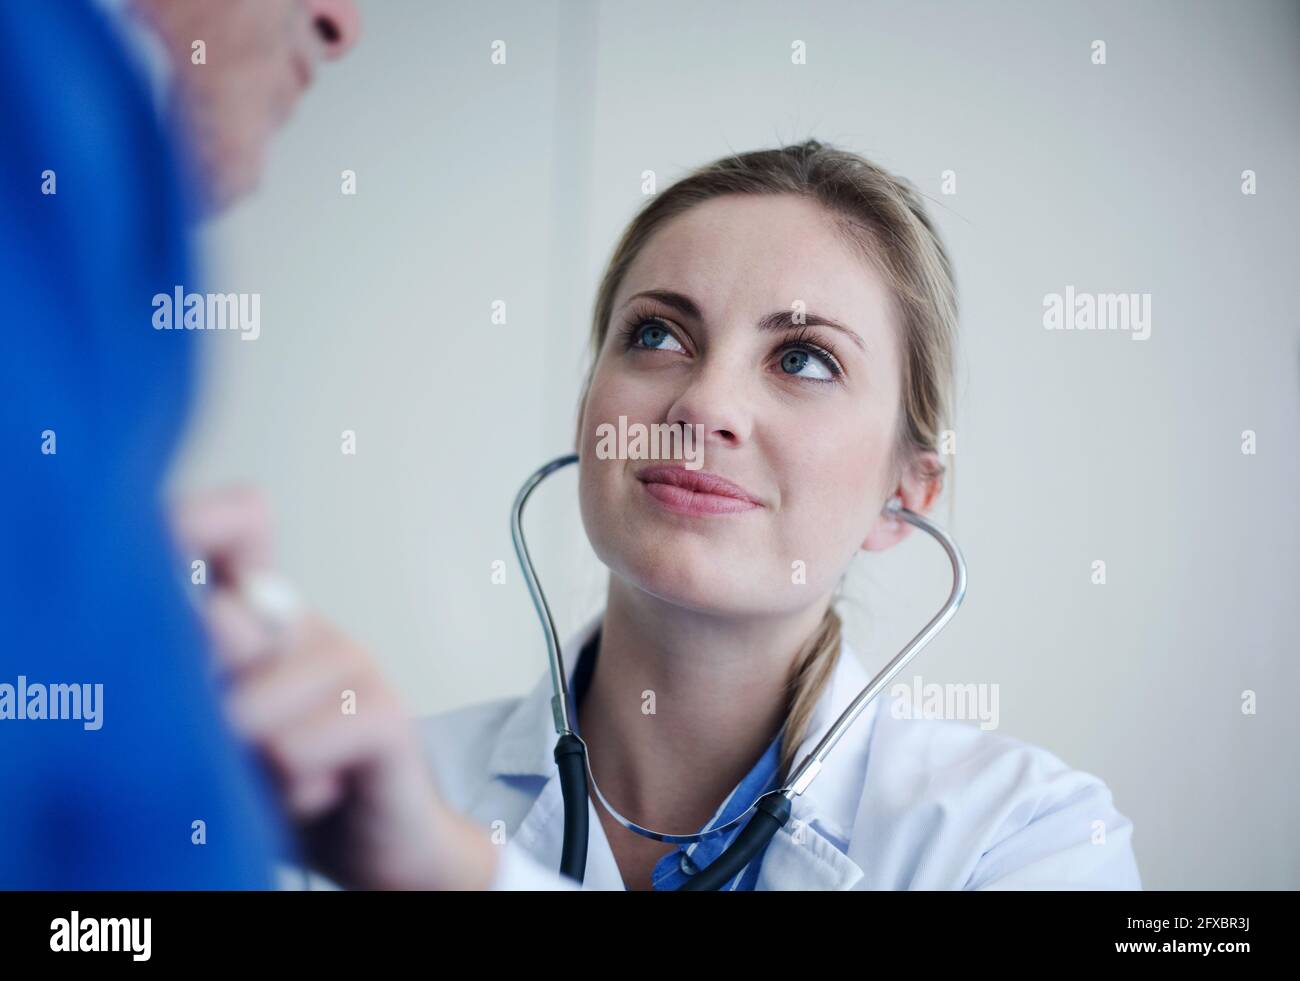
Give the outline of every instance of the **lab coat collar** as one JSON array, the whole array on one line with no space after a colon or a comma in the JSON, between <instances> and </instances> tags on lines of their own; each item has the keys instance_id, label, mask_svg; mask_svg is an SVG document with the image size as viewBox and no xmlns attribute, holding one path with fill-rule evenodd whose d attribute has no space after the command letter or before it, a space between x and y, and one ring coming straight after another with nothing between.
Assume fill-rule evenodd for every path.
<instances>
[{"instance_id":1,"label":"lab coat collar","mask_svg":"<svg viewBox=\"0 0 1300 981\"><path fill-rule=\"evenodd\" d=\"M772 840L765 853L756 889L848 889L863 876L863 871L845 852L863 790L866 752L879 698L866 708L828 757L824 769L805 793L793 801L791 821ZM505 719L489 760L490 777L538 777L546 782L517 833L539 855L558 856L563 820L562 802L553 751L556 739L550 706L551 688L549 669ZM797 759L805 757L870 679L851 647L842 638L840 654L831 679L815 708ZM593 804L589 801L591 829L586 888L621 888L623 883ZM561 648L567 680L571 688L579 653L603 622L603 610L587 621Z\"/></svg>"}]
</instances>

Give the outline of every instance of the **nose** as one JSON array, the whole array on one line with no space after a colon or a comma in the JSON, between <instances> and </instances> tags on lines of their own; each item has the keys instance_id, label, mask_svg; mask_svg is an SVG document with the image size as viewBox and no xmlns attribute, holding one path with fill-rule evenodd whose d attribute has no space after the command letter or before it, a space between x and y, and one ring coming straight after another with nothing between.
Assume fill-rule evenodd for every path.
<instances>
[{"instance_id":1,"label":"nose","mask_svg":"<svg viewBox=\"0 0 1300 981\"><path fill-rule=\"evenodd\" d=\"M719 359L711 365L702 367L693 374L689 383L668 409L667 421L686 427L703 426L704 445L709 448L738 447L748 440L752 429L752 413L746 408L744 394L735 383L735 367L729 368Z\"/></svg>"},{"instance_id":2,"label":"nose","mask_svg":"<svg viewBox=\"0 0 1300 981\"><path fill-rule=\"evenodd\" d=\"M314 31L323 47L323 55L328 61L340 58L354 46L360 33L360 17L353 0L303 0Z\"/></svg>"}]
</instances>

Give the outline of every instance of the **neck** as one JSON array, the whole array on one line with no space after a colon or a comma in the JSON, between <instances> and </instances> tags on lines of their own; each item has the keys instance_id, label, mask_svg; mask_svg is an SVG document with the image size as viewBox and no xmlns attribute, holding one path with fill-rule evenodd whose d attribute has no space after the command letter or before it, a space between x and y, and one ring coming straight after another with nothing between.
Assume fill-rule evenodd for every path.
<instances>
[{"instance_id":1,"label":"neck","mask_svg":"<svg viewBox=\"0 0 1300 981\"><path fill-rule=\"evenodd\" d=\"M650 595L611 575L596 666L580 708L579 729L589 747L591 767L601 791L615 808L638 824L669 833L691 833L703 826L776 737L788 715L796 658L820 624L828 603L816 603L793 613L759 617L722 616L684 609Z\"/></svg>"}]
</instances>

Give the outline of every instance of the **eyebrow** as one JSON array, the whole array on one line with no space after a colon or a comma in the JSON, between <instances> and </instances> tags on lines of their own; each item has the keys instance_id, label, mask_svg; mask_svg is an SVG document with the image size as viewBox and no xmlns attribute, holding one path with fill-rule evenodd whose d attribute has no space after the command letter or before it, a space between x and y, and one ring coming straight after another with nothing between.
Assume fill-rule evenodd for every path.
<instances>
[{"instance_id":1,"label":"eyebrow","mask_svg":"<svg viewBox=\"0 0 1300 981\"><path fill-rule=\"evenodd\" d=\"M834 320L809 311L804 313L802 323L795 323L793 310L779 310L761 317L757 325L760 330L774 330L781 331L804 325L819 325L828 327L847 334L862 350L866 351L865 342L857 332ZM651 298L671 307L687 317L702 321L703 317L699 307L689 296L675 291L663 289L651 289L635 293L625 301L624 306L639 298Z\"/></svg>"}]
</instances>

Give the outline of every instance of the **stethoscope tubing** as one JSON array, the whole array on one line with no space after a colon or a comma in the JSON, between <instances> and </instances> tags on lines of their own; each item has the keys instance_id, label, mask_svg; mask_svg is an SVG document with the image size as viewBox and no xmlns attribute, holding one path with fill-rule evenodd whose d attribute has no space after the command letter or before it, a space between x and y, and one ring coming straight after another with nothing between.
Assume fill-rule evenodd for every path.
<instances>
[{"instance_id":1,"label":"stethoscope tubing","mask_svg":"<svg viewBox=\"0 0 1300 981\"><path fill-rule=\"evenodd\" d=\"M647 830L624 817L605 799L592 775L591 785L602 805L620 824L641 835L667 842L690 842L727 831L753 811L753 815L720 856L679 887L686 892L719 889L756 857L790 818L794 798L803 794L823 769L827 757L851 725L889 683L951 620L964 598L967 584L966 562L952 537L925 517L906 508L895 498L886 507L886 511L928 533L942 545L952 565L953 583L946 603L917 635L855 697L794 771L782 788L765 794L729 823L685 836ZM552 715L558 738L554 753L558 769L565 814L560 872L580 883L584 880L589 836L588 803L590 762L586 745L571 727L567 676L552 614L532 563L522 528L523 510L531 494L548 475L579 460L578 454L568 454L549 462L529 476L515 497L511 518L512 541L533 603L546 635L548 662L552 686Z\"/></svg>"}]
</instances>

